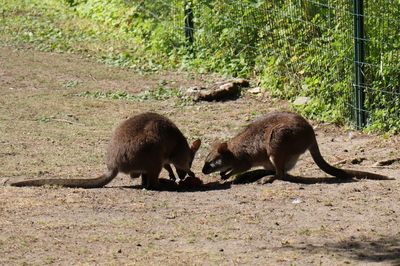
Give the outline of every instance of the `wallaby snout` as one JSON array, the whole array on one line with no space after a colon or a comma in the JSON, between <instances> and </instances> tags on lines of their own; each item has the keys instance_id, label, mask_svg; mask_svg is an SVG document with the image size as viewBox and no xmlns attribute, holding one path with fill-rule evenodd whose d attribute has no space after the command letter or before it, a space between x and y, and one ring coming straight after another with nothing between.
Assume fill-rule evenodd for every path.
<instances>
[{"instance_id":1,"label":"wallaby snout","mask_svg":"<svg viewBox=\"0 0 400 266\"><path fill-rule=\"evenodd\" d=\"M205 174L210 174L212 172L212 168L210 164L211 163L206 162L205 163L202 169L202 173Z\"/></svg>"},{"instance_id":2,"label":"wallaby snout","mask_svg":"<svg viewBox=\"0 0 400 266\"><path fill-rule=\"evenodd\" d=\"M219 170L221 179L225 180L229 178L230 176L229 172L233 172L234 169L229 165L223 165L222 160L219 160L215 162L205 162L204 167L203 165L202 173L208 175L206 174L210 174L214 172L218 172Z\"/></svg>"}]
</instances>

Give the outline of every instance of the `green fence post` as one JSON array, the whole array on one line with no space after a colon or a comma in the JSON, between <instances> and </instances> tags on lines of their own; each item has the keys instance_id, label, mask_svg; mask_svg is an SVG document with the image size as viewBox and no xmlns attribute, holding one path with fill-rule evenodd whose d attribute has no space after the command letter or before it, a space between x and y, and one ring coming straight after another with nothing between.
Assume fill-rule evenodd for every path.
<instances>
[{"instance_id":1,"label":"green fence post","mask_svg":"<svg viewBox=\"0 0 400 266\"><path fill-rule=\"evenodd\" d=\"M194 40L194 28L193 15L192 6L190 1L186 1L184 2L185 8L184 6L185 25L185 34L186 38L190 45L193 44Z\"/></svg>"},{"instance_id":2,"label":"green fence post","mask_svg":"<svg viewBox=\"0 0 400 266\"><path fill-rule=\"evenodd\" d=\"M355 54L354 59L354 69L355 73L354 82L355 106L355 116L357 128L360 129L364 127L366 123L366 115L364 103L365 103L365 94L364 87L365 89L364 70L363 72L364 66L365 55L364 42L364 23L363 4L363 0L353 0L354 6L354 50Z\"/></svg>"}]
</instances>

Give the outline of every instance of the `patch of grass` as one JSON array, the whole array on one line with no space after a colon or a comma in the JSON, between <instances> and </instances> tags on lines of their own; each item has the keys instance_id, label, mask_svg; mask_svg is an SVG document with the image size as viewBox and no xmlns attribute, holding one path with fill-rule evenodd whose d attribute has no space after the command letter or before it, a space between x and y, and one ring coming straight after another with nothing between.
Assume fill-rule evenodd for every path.
<instances>
[{"instance_id":1,"label":"patch of grass","mask_svg":"<svg viewBox=\"0 0 400 266\"><path fill-rule=\"evenodd\" d=\"M47 123L51 121L52 117L42 116L36 119L36 120L43 123Z\"/></svg>"},{"instance_id":2,"label":"patch of grass","mask_svg":"<svg viewBox=\"0 0 400 266\"><path fill-rule=\"evenodd\" d=\"M111 99L115 100L119 99L130 100L136 100L137 98L134 94L130 94L126 92L122 91L110 92L97 91L93 92L85 91L86 92L82 92L75 95L81 97L88 97L98 99Z\"/></svg>"},{"instance_id":3,"label":"patch of grass","mask_svg":"<svg viewBox=\"0 0 400 266\"><path fill-rule=\"evenodd\" d=\"M87 97L99 99L124 100L142 102L150 100L157 101L162 101L171 99L175 99L175 105L181 106L192 105L194 102L188 97L179 89L175 88L170 88L160 87L153 90L148 90L135 94L131 94L125 91L111 91L107 92L99 91L91 92L87 91L76 94L76 96L83 97Z\"/></svg>"},{"instance_id":4,"label":"patch of grass","mask_svg":"<svg viewBox=\"0 0 400 266\"><path fill-rule=\"evenodd\" d=\"M74 88L78 86L79 85L79 81L75 80L71 80L69 81L68 81L64 83L63 82L63 87L66 88Z\"/></svg>"},{"instance_id":5,"label":"patch of grass","mask_svg":"<svg viewBox=\"0 0 400 266\"><path fill-rule=\"evenodd\" d=\"M57 259L55 257L51 256L47 256L46 258L45 256L44 262L47 264L51 264L55 263Z\"/></svg>"},{"instance_id":6,"label":"patch of grass","mask_svg":"<svg viewBox=\"0 0 400 266\"><path fill-rule=\"evenodd\" d=\"M303 228L297 233L300 235L311 236L312 232L309 228Z\"/></svg>"},{"instance_id":7,"label":"patch of grass","mask_svg":"<svg viewBox=\"0 0 400 266\"><path fill-rule=\"evenodd\" d=\"M13 1L0 1L0 43L9 44L28 45L42 51L69 52L80 53L89 57L93 57L104 63L115 66L126 67L142 72L152 72L169 66L173 66L167 55L157 52L152 52L147 41L138 33L139 29L130 25L133 8L121 1L110 1L106 5L93 3L76 2L72 5L66 1L46 0L42 1L36 0L29 1L23 0L15 0ZM118 22L109 24L116 18L121 18ZM151 32L151 28L145 30ZM98 16L106 16L101 18Z\"/></svg>"}]
</instances>

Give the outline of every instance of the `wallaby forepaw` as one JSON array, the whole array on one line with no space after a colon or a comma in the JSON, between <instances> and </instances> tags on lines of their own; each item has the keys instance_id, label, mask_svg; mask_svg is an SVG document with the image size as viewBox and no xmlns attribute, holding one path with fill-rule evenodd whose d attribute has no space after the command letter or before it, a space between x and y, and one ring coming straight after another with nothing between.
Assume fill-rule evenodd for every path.
<instances>
[{"instance_id":1,"label":"wallaby forepaw","mask_svg":"<svg viewBox=\"0 0 400 266\"><path fill-rule=\"evenodd\" d=\"M273 176L267 176L263 177L259 180L256 182L259 184L264 185L268 183L272 183L277 179Z\"/></svg>"}]
</instances>

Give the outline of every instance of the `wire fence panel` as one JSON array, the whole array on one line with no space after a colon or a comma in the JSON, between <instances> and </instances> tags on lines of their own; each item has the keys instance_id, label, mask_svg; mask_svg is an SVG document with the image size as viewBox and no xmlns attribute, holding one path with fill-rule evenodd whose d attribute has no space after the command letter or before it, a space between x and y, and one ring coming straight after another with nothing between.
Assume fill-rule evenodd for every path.
<instances>
[{"instance_id":1,"label":"wire fence panel","mask_svg":"<svg viewBox=\"0 0 400 266\"><path fill-rule=\"evenodd\" d=\"M366 100L365 105L368 119L367 123L383 124L390 124L392 130L400 131L400 1L368 0L370 1L364 1L365 45L366 52L364 66L364 88Z\"/></svg>"},{"instance_id":2,"label":"wire fence panel","mask_svg":"<svg viewBox=\"0 0 400 266\"><path fill-rule=\"evenodd\" d=\"M399 51L400 47L400 1L373 0L241 0L177 0L135 1L130 2L161 24L158 34L164 34L163 41L153 45L165 45L167 53L174 53L188 64L200 71L216 71L238 76L255 76L272 95L291 100L298 96L310 96L310 102L300 110L311 118L318 118L328 121L343 122L358 122L360 114L364 114L366 124L376 129L400 131L399 109L400 65ZM360 18L363 22L362 38L356 36L355 18ZM362 57L355 57L357 50L354 45L358 42L362 43L365 53ZM363 2L363 14L356 17L354 3ZM360 92L365 99L360 103L356 96Z\"/></svg>"}]
</instances>

